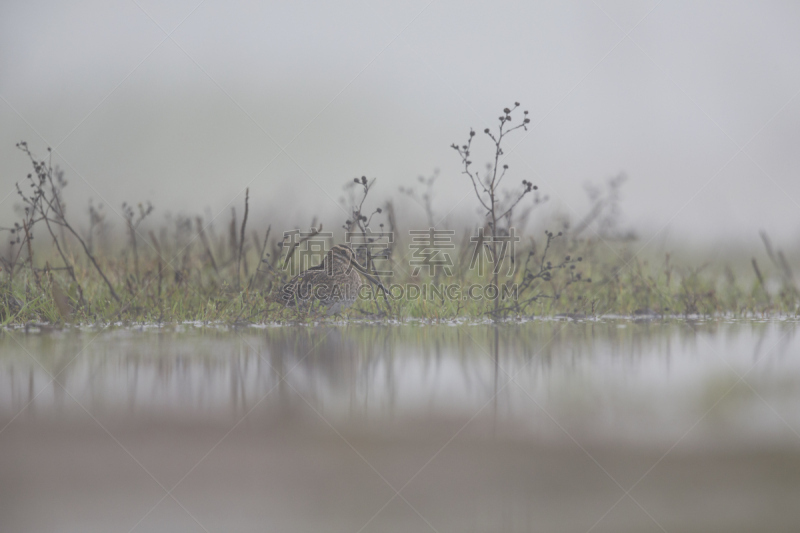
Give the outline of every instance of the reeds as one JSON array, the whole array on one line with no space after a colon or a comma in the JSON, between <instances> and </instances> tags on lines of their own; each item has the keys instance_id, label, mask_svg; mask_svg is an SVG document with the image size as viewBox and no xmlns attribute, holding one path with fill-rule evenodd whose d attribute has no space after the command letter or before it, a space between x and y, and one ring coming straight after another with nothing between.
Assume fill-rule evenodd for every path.
<instances>
[{"instance_id":1,"label":"reeds","mask_svg":"<svg viewBox=\"0 0 800 533\"><path fill-rule=\"evenodd\" d=\"M355 178L345 187L348 217L343 226L359 255L359 261L391 290L393 319L510 319L535 316L583 317L609 314L639 316L710 316L797 315L800 300L789 258L762 234L768 269L753 256L746 270L729 264L680 265L670 254L641 258L632 253L632 233L619 227L617 200L622 179L614 180L572 230L568 223L551 221L559 230L524 232L526 216L541 200L528 180L512 194L502 194L500 188L508 171L502 160L502 143L509 132L524 128L525 120L510 128L513 107L503 111L498 132L486 134L494 143L493 162L484 174L472 171L472 132L466 144L455 148L462 157L468 186L477 194L486 214L476 227L448 233L452 246L421 254L432 267L438 254L449 254L451 269L448 276L434 269L413 273L409 243L397 225L405 213L393 202L373 199L375 179ZM114 230L98 206L89 203L88 230L81 234L63 202L64 175L49 160L36 158L25 143L19 143L35 170L18 189L22 218L13 227L0 229L7 240L0 262L0 324L208 321L233 323L320 320L283 307L274 296L288 278L288 269L310 239L323 238L323 225L314 219L301 238L288 242L286 233L270 227L251 229L252 240L246 239L250 217L250 191L246 189L240 223L233 209L225 232L217 234L213 217L177 217L172 225L156 225L149 216L157 209L148 203L122 205L125 238L115 248L96 239ZM347 311L351 317L387 317L376 293ZM426 213L422 222L432 228L439 222L430 202L437 178L423 178L424 196L416 195ZM470 287L481 287L481 297L447 294L453 286L465 291ZM476 266L478 254L488 253L490 269L482 272ZM486 298L487 287L509 297ZM503 251L512 236L519 235L519 242Z\"/></svg>"}]
</instances>

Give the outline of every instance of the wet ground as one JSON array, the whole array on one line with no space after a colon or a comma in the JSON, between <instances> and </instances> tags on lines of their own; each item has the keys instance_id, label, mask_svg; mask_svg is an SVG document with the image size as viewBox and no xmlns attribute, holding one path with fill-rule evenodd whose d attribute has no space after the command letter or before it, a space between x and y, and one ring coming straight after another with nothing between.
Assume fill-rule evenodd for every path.
<instances>
[{"instance_id":1,"label":"wet ground","mask_svg":"<svg viewBox=\"0 0 800 533\"><path fill-rule=\"evenodd\" d=\"M544 321L497 325L368 325L231 329L195 327L0 333L0 531L72 532L149 531L414 531L453 532L800 531L800 342L795 321L600 321Z\"/></svg>"}]
</instances>

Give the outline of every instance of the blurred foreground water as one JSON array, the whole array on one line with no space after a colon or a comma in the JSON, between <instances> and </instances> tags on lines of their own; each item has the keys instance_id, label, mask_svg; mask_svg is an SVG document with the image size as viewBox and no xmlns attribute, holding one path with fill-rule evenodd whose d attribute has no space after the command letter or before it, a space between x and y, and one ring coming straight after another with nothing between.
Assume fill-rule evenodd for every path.
<instances>
[{"instance_id":1,"label":"blurred foreground water","mask_svg":"<svg viewBox=\"0 0 800 533\"><path fill-rule=\"evenodd\" d=\"M193 327L0 333L0 532L211 531L430 531L435 532L620 531L800 531L800 342L797 321L704 322L604 320L583 322L547 321L497 325L369 325L227 329Z\"/></svg>"}]
</instances>

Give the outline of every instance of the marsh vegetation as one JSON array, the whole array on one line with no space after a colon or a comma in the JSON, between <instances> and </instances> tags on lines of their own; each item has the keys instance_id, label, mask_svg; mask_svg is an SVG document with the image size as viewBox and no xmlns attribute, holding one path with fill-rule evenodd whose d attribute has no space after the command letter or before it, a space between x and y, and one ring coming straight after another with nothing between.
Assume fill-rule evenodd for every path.
<instances>
[{"instance_id":1,"label":"marsh vegetation","mask_svg":"<svg viewBox=\"0 0 800 533\"><path fill-rule=\"evenodd\" d=\"M33 171L17 185L16 223L0 230L3 239L0 258L0 321L1 325L80 323L166 323L187 322L256 323L318 320L320 315L286 308L276 296L293 273L321 262L320 250L344 239L356 250L360 263L393 290L391 307L382 305L383 291L368 291L348 313L351 318L403 319L512 319L539 316L754 316L797 315L800 297L789 258L762 233L764 249L749 257L714 262L700 256L676 261L674 250L644 251L646 244L621 223L620 200L625 175L612 177L600 185L586 187L591 207L575 221L563 216L533 223L530 216L549 196L530 180L517 178L503 158L509 138L527 127L527 115L517 103L504 109L494 129L470 130L464 143L451 145L461 161L464 187L472 190L481 210L471 227L452 228L434 208L438 172L401 188L399 192L419 205L417 212L400 212L394 200L376 198L373 188L377 178L357 177L346 183L342 196L343 224L332 232L309 213L309 227L280 228L278 220L261 228L250 222L250 191L224 224L219 217L182 215L157 223L158 206L150 203L124 204L118 209L89 202L86 212L67 206L63 196L68 179L48 155L42 158L24 141L17 146L30 161ZM472 160L489 160L482 171Z\"/></svg>"}]
</instances>

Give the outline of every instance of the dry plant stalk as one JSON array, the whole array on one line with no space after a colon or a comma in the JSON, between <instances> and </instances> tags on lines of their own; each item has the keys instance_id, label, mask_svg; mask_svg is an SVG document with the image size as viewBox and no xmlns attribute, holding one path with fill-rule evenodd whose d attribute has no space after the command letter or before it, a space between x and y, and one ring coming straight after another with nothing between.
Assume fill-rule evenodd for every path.
<instances>
[{"instance_id":1,"label":"dry plant stalk","mask_svg":"<svg viewBox=\"0 0 800 533\"><path fill-rule=\"evenodd\" d=\"M219 270L213 254L211 248L205 229L203 222L201 217L197 217L196 222L197 230L204 248L206 255L213 269L218 276L219 274Z\"/></svg>"},{"instance_id":2,"label":"dry plant stalk","mask_svg":"<svg viewBox=\"0 0 800 533\"><path fill-rule=\"evenodd\" d=\"M241 265L243 257L243 251L245 239L245 232L249 210L249 188L246 189L245 204L245 209L240 232L237 260L237 268L236 272L237 278L237 288L241 288Z\"/></svg>"}]
</instances>

